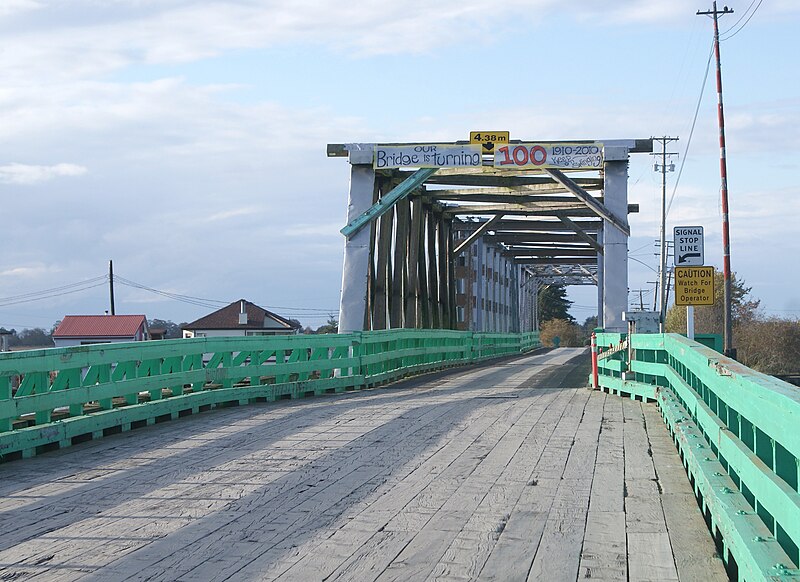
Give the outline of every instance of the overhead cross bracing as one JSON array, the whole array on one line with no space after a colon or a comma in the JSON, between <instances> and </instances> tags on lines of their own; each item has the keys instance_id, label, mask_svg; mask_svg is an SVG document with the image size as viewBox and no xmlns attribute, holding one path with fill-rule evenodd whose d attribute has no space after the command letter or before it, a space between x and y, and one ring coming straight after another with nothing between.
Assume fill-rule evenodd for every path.
<instances>
[{"instance_id":1,"label":"overhead cross bracing","mask_svg":"<svg viewBox=\"0 0 800 582\"><path fill-rule=\"evenodd\" d=\"M447 144L333 144L328 147L329 156L349 156L354 173L358 167L371 185L354 205L352 182L348 224L341 232L347 236L341 319L346 312L352 314L342 329L382 329L392 327L439 327L462 328L469 304L491 316L490 327L468 328L483 331L517 331L523 305L529 279L542 277L540 284L599 285L599 318L606 328L625 328L621 313L627 307L627 239L630 233L626 214L638 211L638 205L627 203L627 168L629 152L652 152L652 140L611 140L604 142L586 140L570 142L508 142L509 146L478 157L466 142ZM350 257L362 256L364 247L369 249L369 259L359 258L358 277L366 276L366 281L348 289ZM434 167L441 153L465 154L457 159L475 160L464 167ZM559 156L567 150L591 150L595 155L573 164ZM606 286L604 274L610 265L614 268ZM401 163L386 168L385 160L405 160ZM550 157L541 165L545 150ZM487 296L476 294L480 286ZM608 306L608 318L600 316ZM476 255L480 241L482 257ZM435 158L424 154L433 149Z\"/></svg>"}]
</instances>

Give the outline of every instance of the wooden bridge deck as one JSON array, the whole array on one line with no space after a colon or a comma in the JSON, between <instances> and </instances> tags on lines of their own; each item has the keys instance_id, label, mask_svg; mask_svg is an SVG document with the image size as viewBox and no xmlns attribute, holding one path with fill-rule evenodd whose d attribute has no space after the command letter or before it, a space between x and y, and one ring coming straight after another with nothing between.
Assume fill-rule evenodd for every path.
<instances>
[{"instance_id":1,"label":"wooden bridge deck","mask_svg":"<svg viewBox=\"0 0 800 582\"><path fill-rule=\"evenodd\" d=\"M653 406L584 389L587 371L585 350L560 349L497 364L398 384L391 388L307 400L224 409L126 433L0 467L0 579L29 580L427 580L727 580L668 433ZM580 366L563 365L578 355Z\"/></svg>"}]
</instances>

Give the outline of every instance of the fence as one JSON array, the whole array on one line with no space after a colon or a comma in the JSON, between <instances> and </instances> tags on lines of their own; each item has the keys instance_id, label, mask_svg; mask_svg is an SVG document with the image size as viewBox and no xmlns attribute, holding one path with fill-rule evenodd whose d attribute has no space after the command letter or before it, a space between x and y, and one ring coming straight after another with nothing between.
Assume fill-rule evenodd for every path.
<instances>
[{"instance_id":1,"label":"fence","mask_svg":"<svg viewBox=\"0 0 800 582\"><path fill-rule=\"evenodd\" d=\"M538 333L518 334L486 334L441 330L395 330L361 333L257 337L207 338L93 345L0 353L0 459L32 456L40 452L225 405L304 397L366 388L418 373L527 351L539 345Z\"/></svg>"},{"instance_id":2,"label":"fence","mask_svg":"<svg viewBox=\"0 0 800 582\"><path fill-rule=\"evenodd\" d=\"M639 399L657 400L664 420L673 436L701 508L731 573L741 580L796 579L800 534L800 391L787 383L754 371L698 343L675 334L598 334L598 342L601 352L598 357L599 385L604 390Z\"/></svg>"}]
</instances>

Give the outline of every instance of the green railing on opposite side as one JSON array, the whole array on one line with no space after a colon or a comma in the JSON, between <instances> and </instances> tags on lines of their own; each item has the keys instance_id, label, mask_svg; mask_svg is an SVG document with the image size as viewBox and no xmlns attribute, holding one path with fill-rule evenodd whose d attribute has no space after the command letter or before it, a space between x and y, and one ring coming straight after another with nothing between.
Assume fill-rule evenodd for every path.
<instances>
[{"instance_id":1,"label":"green railing on opposite side","mask_svg":"<svg viewBox=\"0 0 800 582\"><path fill-rule=\"evenodd\" d=\"M206 409L216 405L296 398L363 388L430 370L528 351L539 345L538 333L516 334L475 333L444 330L399 330L339 334L208 338L103 344L0 353L0 459L30 456L53 447L69 446L76 439L94 438Z\"/></svg>"}]
</instances>

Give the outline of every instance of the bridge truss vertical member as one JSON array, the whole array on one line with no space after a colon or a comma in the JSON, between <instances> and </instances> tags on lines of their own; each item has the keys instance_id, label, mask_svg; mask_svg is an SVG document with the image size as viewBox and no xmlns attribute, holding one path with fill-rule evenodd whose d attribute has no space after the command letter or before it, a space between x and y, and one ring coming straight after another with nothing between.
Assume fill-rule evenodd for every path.
<instances>
[{"instance_id":1,"label":"bridge truss vertical member","mask_svg":"<svg viewBox=\"0 0 800 582\"><path fill-rule=\"evenodd\" d=\"M604 202L608 211L617 217L625 217L624 229L617 227L610 227L604 220L603 231L603 295L602 299L603 313L603 328L609 332L624 332L627 328L627 324L622 318L622 313L627 310L628 290L628 242L629 230L627 226L628 198L627 194L628 148L623 146L606 146L604 164Z\"/></svg>"},{"instance_id":2,"label":"bridge truss vertical member","mask_svg":"<svg viewBox=\"0 0 800 582\"><path fill-rule=\"evenodd\" d=\"M346 238L345 245L339 320L339 332L344 333L364 330L369 287L371 252L371 231L375 227L359 230ZM349 161L351 165L350 186L346 221L350 224L372 206L375 186L375 172L372 166L373 154L371 147L360 149L354 145L349 152Z\"/></svg>"},{"instance_id":3,"label":"bridge truss vertical member","mask_svg":"<svg viewBox=\"0 0 800 582\"><path fill-rule=\"evenodd\" d=\"M370 303L372 322L372 329L377 330L387 329L388 325L387 315L390 301L389 294L392 285L390 276L391 268L390 262L394 227L394 209L390 209L381 215L378 221L377 252L375 259L375 279L374 292ZM391 190L391 180L383 179L379 180L381 197L385 196L387 190Z\"/></svg>"},{"instance_id":4,"label":"bridge truss vertical member","mask_svg":"<svg viewBox=\"0 0 800 582\"><path fill-rule=\"evenodd\" d=\"M407 260L409 255L410 201L406 198L397 202L395 210L396 217L394 259L390 300L390 328L415 327L405 325L406 317L405 318L406 289L408 285L408 264Z\"/></svg>"}]
</instances>

